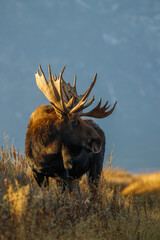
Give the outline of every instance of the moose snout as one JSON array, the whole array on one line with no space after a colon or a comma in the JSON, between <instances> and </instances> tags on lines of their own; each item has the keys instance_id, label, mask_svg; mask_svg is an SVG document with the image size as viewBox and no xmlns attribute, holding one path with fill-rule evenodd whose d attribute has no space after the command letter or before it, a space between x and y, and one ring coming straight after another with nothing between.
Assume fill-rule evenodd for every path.
<instances>
[{"instance_id":1,"label":"moose snout","mask_svg":"<svg viewBox=\"0 0 160 240\"><path fill-rule=\"evenodd\" d=\"M93 153L99 153L101 149L101 142L100 138L96 138L98 139L92 140L91 144L91 148Z\"/></svg>"},{"instance_id":2,"label":"moose snout","mask_svg":"<svg viewBox=\"0 0 160 240\"><path fill-rule=\"evenodd\" d=\"M101 149L101 141L93 141L92 144L92 152L97 153L99 153Z\"/></svg>"},{"instance_id":3,"label":"moose snout","mask_svg":"<svg viewBox=\"0 0 160 240\"><path fill-rule=\"evenodd\" d=\"M88 146L87 147L89 152L98 153L101 151L101 142L100 137L98 137L94 139L90 139L88 142Z\"/></svg>"}]
</instances>

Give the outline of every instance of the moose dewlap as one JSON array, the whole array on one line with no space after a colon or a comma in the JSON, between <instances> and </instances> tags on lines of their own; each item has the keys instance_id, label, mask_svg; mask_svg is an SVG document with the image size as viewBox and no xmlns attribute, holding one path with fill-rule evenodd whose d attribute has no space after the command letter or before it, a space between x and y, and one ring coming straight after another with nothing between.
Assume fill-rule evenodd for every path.
<instances>
[{"instance_id":1,"label":"moose dewlap","mask_svg":"<svg viewBox=\"0 0 160 240\"><path fill-rule=\"evenodd\" d=\"M109 111L108 100L105 105L101 107L101 97L98 104L90 112L82 112L92 104L94 100L94 95L88 103L87 102L89 95L96 81L97 75L96 73L90 86L83 95L78 95L76 87L76 76L75 76L73 88L69 83L65 82L62 76L65 68L61 71L59 76L52 75L50 65L49 66L49 82L46 78L40 65L39 70L35 75L37 85L52 105L40 105L32 114L27 129L25 143L25 155L32 169L34 177L39 186L47 186L49 183L48 177L56 178L57 183L61 183L64 191L66 185L72 192L72 182L76 179L80 178L83 174L87 173L89 186L91 190L97 188L102 169L105 150L105 136L102 129L90 119L81 119L82 116L97 118L104 118L109 116L115 108L117 101Z\"/></svg>"}]
</instances>

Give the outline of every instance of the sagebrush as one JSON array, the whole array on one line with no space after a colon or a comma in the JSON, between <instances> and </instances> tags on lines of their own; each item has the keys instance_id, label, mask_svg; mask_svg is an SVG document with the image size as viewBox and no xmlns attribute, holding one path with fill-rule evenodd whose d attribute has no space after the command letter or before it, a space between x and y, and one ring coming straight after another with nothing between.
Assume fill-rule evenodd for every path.
<instances>
[{"instance_id":1,"label":"sagebrush","mask_svg":"<svg viewBox=\"0 0 160 240\"><path fill-rule=\"evenodd\" d=\"M136 181L140 181L140 177L136 178L126 172L116 173L110 169L106 168L102 175L97 195L93 197L90 194L85 176L80 182L81 194L65 192L63 195L60 188L56 186L54 180L50 180L50 188L39 188L34 180L30 169L24 157L12 146L10 149L7 145L5 148L1 147L0 166L0 239L4 240L9 239L13 240L26 239L43 239L47 240L54 239L110 239L136 239L134 240L143 239L160 239L160 189L157 188L156 191L142 191L144 194L136 194L136 189L129 191L125 195L121 194L132 184ZM116 180L116 174L120 180L124 177L125 181Z\"/></svg>"}]
</instances>

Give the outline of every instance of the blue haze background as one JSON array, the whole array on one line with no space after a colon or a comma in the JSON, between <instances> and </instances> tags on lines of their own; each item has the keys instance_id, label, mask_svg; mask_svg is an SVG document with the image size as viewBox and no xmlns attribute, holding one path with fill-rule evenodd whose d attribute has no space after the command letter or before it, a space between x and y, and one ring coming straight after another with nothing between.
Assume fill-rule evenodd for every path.
<instances>
[{"instance_id":1,"label":"blue haze background","mask_svg":"<svg viewBox=\"0 0 160 240\"><path fill-rule=\"evenodd\" d=\"M38 105L48 103L47 99L43 95L37 88L34 75L40 63L47 76L48 72L47 65L51 64L52 72L58 74L65 64L67 65L64 75L65 81L73 83L75 72L78 76L77 88L79 93L83 93L89 86L96 72L98 73L98 78L93 92L96 96L95 106L101 96L104 104L107 98L112 105L117 100L118 104L113 114L105 119L95 120L105 131L107 141L105 158L107 159L113 148L113 165L117 165L133 172L152 171L160 170L160 0L154 0L97 0L28 0L0 0L0 145L4 145L4 133L9 136L9 145L14 138L14 145L24 153L25 134L30 115Z\"/></svg>"}]
</instances>

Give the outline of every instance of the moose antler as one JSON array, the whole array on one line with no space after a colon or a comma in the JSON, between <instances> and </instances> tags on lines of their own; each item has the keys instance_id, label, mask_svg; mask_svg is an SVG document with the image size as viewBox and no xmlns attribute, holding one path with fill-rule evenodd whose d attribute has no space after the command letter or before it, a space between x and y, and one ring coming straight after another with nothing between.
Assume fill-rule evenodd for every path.
<instances>
[{"instance_id":1,"label":"moose antler","mask_svg":"<svg viewBox=\"0 0 160 240\"><path fill-rule=\"evenodd\" d=\"M85 106L86 101L87 103L88 97L96 81L97 77L97 73L96 73L92 82L90 86L83 96L79 102L70 112L70 114L73 113L79 112L80 116L87 116L97 118L104 118L110 115L114 110L116 106L117 102L117 100L115 103L113 107L108 111L105 111L110 108L110 104L108 107L108 100L106 103L102 108L101 105L102 99L100 98L99 102L96 107L91 110L91 111L87 113L85 113L81 112L92 104L94 100L94 95L92 98Z\"/></svg>"},{"instance_id":2,"label":"moose antler","mask_svg":"<svg viewBox=\"0 0 160 240\"><path fill-rule=\"evenodd\" d=\"M101 108L101 103L102 99L100 98L98 105L89 112L87 113L83 113L83 112L79 115L82 116L87 116L97 118L104 118L110 115L113 111L114 110L117 103L117 100L115 103L113 107L109 111L105 111L110 107L110 104L107 108L108 102L107 100L106 104L102 107Z\"/></svg>"},{"instance_id":3,"label":"moose antler","mask_svg":"<svg viewBox=\"0 0 160 240\"><path fill-rule=\"evenodd\" d=\"M108 100L106 103L102 108L101 105L102 99L100 98L99 102L96 107L87 113L83 113L82 111L87 108L92 104L94 100L94 95L91 99L86 105L89 95L92 90L92 89L95 84L97 78L97 74L95 74L94 78L90 86L86 92L82 95L78 95L77 93L76 86L76 74L75 76L73 88L69 83L66 83L62 77L64 71L66 66L63 68L58 77L55 75L52 76L51 73L50 65L48 66L49 70L49 84L40 65L39 68L42 74L41 76L38 69L38 71L35 75L38 88L42 91L48 100L50 101L54 108L58 117L62 118L64 114L66 115L75 113L79 113L80 116L87 116L97 118L104 118L108 116L112 113L116 106L117 102L115 102L114 106L108 111L105 110L109 109L110 105L108 107Z\"/></svg>"},{"instance_id":4,"label":"moose antler","mask_svg":"<svg viewBox=\"0 0 160 240\"><path fill-rule=\"evenodd\" d=\"M38 69L38 71L35 75L38 88L43 92L47 99L51 102L54 107L56 112L63 114L67 114L69 113L69 109L65 105L62 93L62 77L65 67L64 65L64 67L60 73L60 75L57 79L54 74L52 77L51 72L50 65L48 66L49 70L49 84L47 81L44 73L40 65L39 67L40 71L42 75L41 76Z\"/></svg>"},{"instance_id":5,"label":"moose antler","mask_svg":"<svg viewBox=\"0 0 160 240\"><path fill-rule=\"evenodd\" d=\"M78 104L78 102L82 99L83 95L79 95L77 94L76 83L76 75L75 75L73 87L69 84L71 83L66 83L63 78L62 84L62 88L63 92L62 90L64 100L68 103L66 105L67 107L67 108L71 109Z\"/></svg>"},{"instance_id":6,"label":"moose antler","mask_svg":"<svg viewBox=\"0 0 160 240\"><path fill-rule=\"evenodd\" d=\"M90 86L81 99L78 103L70 112L70 114L83 111L84 109L88 107L92 104L94 100L94 95L92 98L89 102L89 103L85 105L86 101L87 103L88 97L96 81L97 75L96 73L94 77L94 78Z\"/></svg>"}]
</instances>

